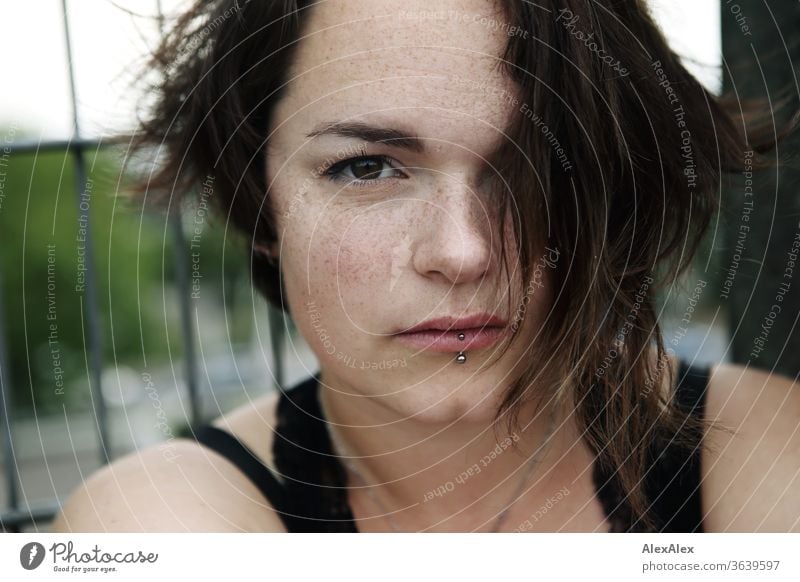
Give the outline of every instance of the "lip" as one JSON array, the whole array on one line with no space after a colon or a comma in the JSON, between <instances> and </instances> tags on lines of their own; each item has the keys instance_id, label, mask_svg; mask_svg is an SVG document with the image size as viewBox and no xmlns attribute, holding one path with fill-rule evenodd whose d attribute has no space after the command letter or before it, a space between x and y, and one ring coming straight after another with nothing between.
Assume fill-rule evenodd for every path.
<instances>
[{"instance_id":1,"label":"lip","mask_svg":"<svg viewBox=\"0 0 800 582\"><path fill-rule=\"evenodd\" d=\"M492 327L506 327L506 321L499 317L485 313L480 313L469 316L460 318L448 316L430 319L407 329L397 333L412 333L427 330L439 330L460 331L471 328Z\"/></svg>"},{"instance_id":2,"label":"lip","mask_svg":"<svg viewBox=\"0 0 800 582\"><path fill-rule=\"evenodd\" d=\"M462 318L446 317L431 319L414 326L403 332L395 333L395 338L400 342L410 347L440 352L455 352L468 349L472 350L486 348L497 342L507 331L506 322L501 318L487 314L478 314ZM464 340L457 339L460 333L464 334Z\"/></svg>"}]
</instances>

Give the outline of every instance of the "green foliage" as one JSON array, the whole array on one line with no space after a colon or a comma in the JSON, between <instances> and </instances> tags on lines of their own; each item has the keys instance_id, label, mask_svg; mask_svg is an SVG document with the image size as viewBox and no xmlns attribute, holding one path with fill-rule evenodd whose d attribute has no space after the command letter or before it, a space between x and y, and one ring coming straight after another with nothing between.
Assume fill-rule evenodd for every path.
<instances>
[{"instance_id":1,"label":"green foliage","mask_svg":"<svg viewBox=\"0 0 800 582\"><path fill-rule=\"evenodd\" d=\"M183 351L175 273L174 235L166 215L141 213L141 208L127 201L118 158L112 150L86 152L88 178L86 191L79 198L72 153L12 154L5 160L0 211L0 279L4 325L10 363L6 371L11 384L15 410L34 408L39 413L60 411L63 406L88 406L90 369L88 271L84 270L90 249L94 254L94 276L103 367L126 364L140 370L181 358ZM202 236L203 293L210 298L218 297L224 279L228 295L247 281L242 249L223 237L220 229L206 224ZM231 329L231 341L242 341L249 336L250 320L237 313L233 319L239 323ZM90 247L79 219L78 205L81 200L89 209L92 241ZM189 240L180 254L191 278Z\"/></svg>"}]
</instances>

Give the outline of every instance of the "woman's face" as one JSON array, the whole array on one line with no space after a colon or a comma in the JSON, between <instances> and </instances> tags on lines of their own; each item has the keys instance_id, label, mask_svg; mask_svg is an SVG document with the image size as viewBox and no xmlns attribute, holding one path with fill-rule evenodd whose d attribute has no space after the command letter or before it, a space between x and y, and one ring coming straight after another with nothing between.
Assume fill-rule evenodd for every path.
<instances>
[{"instance_id":1,"label":"woman's face","mask_svg":"<svg viewBox=\"0 0 800 582\"><path fill-rule=\"evenodd\" d=\"M505 234L510 269L506 276L500 257L499 217L492 212L493 170L485 161L503 139L502 132L512 111L515 86L498 71L508 29L504 16L483 0L461 0L432 3L420 1L373 0L323 3L314 8L307 22L285 94L273 113L267 165L272 210L276 214L283 279L292 318L320 361L324 381L352 393L387 396L380 401L401 414L438 422L466 415L472 419L490 419L515 366L524 363L526 347L520 340L493 366L485 366L500 344L469 350L466 364L455 363L456 353L410 347L394 334L432 318L490 313L511 324L523 290L510 225ZM537 286L520 325L523 331L535 330L544 317L549 299L548 285ZM508 274L514 292L509 313ZM371 159L347 163L363 155Z\"/></svg>"}]
</instances>

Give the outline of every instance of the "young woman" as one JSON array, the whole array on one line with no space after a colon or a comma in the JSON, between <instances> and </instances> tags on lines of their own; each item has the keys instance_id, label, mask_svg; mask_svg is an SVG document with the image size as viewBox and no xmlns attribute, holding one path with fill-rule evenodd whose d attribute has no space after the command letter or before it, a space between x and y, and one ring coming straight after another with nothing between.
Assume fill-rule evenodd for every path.
<instances>
[{"instance_id":1,"label":"young woman","mask_svg":"<svg viewBox=\"0 0 800 582\"><path fill-rule=\"evenodd\" d=\"M654 293L684 272L715 210L721 171L739 168L751 150L764 150L682 66L650 19L644 2L444 0L433 4L419 0L201 1L167 34L153 62L160 74L153 113L143 124L139 147L155 146L161 165L143 188L177 197L212 176L216 207L247 239L254 283L267 299L288 312L319 360L320 372L286 391L275 393L213 421L167 460L156 447L122 458L93 476L68 502L54 527L55 531L799 531L800 393L791 380L735 365L689 366L665 350Z\"/></svg>"}]
</instances>

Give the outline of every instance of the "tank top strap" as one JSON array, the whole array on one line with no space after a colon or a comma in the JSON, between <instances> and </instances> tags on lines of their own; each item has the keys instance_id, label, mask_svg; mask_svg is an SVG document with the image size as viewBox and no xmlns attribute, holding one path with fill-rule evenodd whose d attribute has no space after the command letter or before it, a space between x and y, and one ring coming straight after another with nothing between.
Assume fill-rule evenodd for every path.
<instances>
[{"instance_id":1,"label":"tank top strap","mask_svg":"<svg viewBox=\"0 0 800 582\"><path fill-rule=\"evenodd\" d=\"M285 510L287 505L286 492L283 485L270 468L265 465L250 449L228 431L219 428L210 424L205 424L194 431L194 437L197 442L218 453L232 463L255 485L280 516Z\"/></svg>"},{"instance_id":2,"label":"tank top strap","mask_svg":"<svg viewBox=\"0 0 800 582\"><path fill-rule=\"evenodd\" d=\"M691 442L688 448L677 444L677 434L667 435L666 446L652 450L653 464L645 479L649 498L653 500L652 508L656 514L662 517L663 523L662 531L698 533L703 531L703 516L701 502L701 458L703 434L695 434L691 431L684 430L682 435L690 437ZM692 365L680 359L675 396L676 403L685 411L700 420L705 419L705 402L711 369L709 365Z\"/></svg>"},{"instance_id":3,"label":"tank top strap","mask_svg":"<svg viewBox=\"0 0 800 582\"><path fill-rule=\"evenodd\" d=\"M277 470L284 480L287 500L284 521L289 531L304 532L358 532L347 499L347 476L344 467L334 453L319 399L320 372L282 393L278 403L276 432L273 443L273 457Z\"/></svg>"},{"instance_id":4,"label":"tank top strap","mask_svg":"<svg viewBox=\"0 0 800 582\"><path fill-rule=\"evenodd\" d=\"M346 474L342 465L332 453L332 446L318 400L319 378L317 374L282 392L278 400L277 425L273 441L273 459L276 471L271 470L240 440L229 432L210 424L203 425L194 431L194 440L228 459L253 483L270 503L282 521L288 532L357 532L356 526L347 501L346 488Z\"/></svg>"},{"instance_id":5,"label":"tank top strap","mask_svg":"<svg viewBox=\"0 0 800 582\"><path fill-rule=\"evenodd\" d=\"M649 467L644 477L644 489L650 504L650 513L658 521L657 530L661 532L690 533L703 531L700 491L701 473L701 453L702 435L678 428L682 441L689 437L690 442L688 447L677 442L677 434L667 434L656 440L648 447ZM616 478L616 471L596 462L594 468L594 479L599 498L612 524L612 532L640 532L649 531L639 521L632 518ZM691 365L680 358L673 398L675 404L698 419L703 419L710 366L704 365Z\"/></svg>"}]
</instances>

